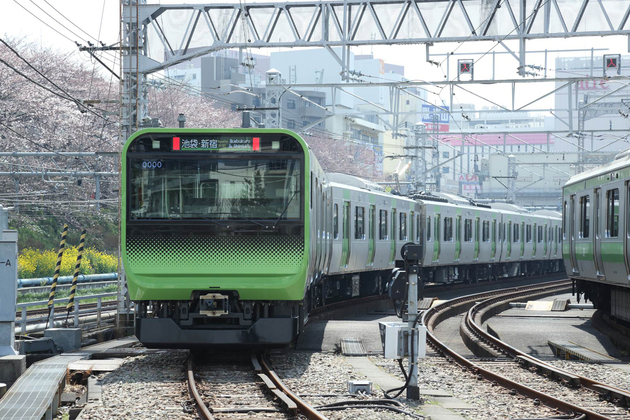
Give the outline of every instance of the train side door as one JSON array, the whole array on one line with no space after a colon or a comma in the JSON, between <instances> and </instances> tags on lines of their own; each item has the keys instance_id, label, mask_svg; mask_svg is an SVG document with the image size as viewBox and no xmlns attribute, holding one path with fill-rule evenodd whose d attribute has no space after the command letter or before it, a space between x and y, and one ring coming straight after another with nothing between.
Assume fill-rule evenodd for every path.
<instances>
[{"instance_id":1,"label":"train side door","mask_svg":"<svg viewBox=\"0 0 630 420\"><path fill-rule=\"evenodd\" d=\"M480 218L476 217L475 221L475 225L474 242L475 240L474 249L473 260L476 261L478 260L480 244Z\"/></svg>"},{"instance_id":2,"label":"train side door","mask_svg":"<svg viewBox=\"0 0 630 420\"><path fill-rule=\"evenodd\" d=\"M491 253L490 258L491 260L495 260L496 250L496 244L497 236L496 238L497 232L497 223L496 219L492 219L491 246Z\"/></svg>"},{"instance_id":3,"label":"train side door","mask_svg":"<svg viewBox=\"0 0 630 420\"><path fill-rule=\"evenodd\" d=\"M520 256L521 260L524 256L525 242L525 223L523 222L521 222L520 239L521 248L520 252Z\"/></svg>"},{"instance_id":4,"label":"train side door","mask_svg":"<svg viewBox=\"0 0 630 420\"><path fill-rule=\"evenodd\" d=\"M575 225L576 221L575 214L576 210L575 205L575 195L570 195L568 215L569 223L569 230L568 234L569 242L570 254L572 269L573 273L579 273L577 269L577 262L575 250L576 243L575 238Z\"/></svg>"},{"instance_id":5,"label":"train side door","mask_svg":"<svg viewBox=\"0 0 630 420\"><path fill-rule=\"evenodd\" d=\"M512 222L508 220L507 225L507 250L506 259L511 259L512 247Z\"/></svg>"},{"instance_id":6,"label":"train side door","mask_svg":"<svg viewBox=\"0 0 630 420\"><path fill-rule=\"evenodd\" d=\"M390 242L391 246L390 251L390 264L394 264L396 256L396 239L397 235L396 226L396 216L397 212L396 209L392 208L391 213L391 229Z\"/></svg>"},{"instance_id":7,"label":"train side door","mask_svg":"<svg viewBox=\"0 0 630 420\"><path fill-rule=\"evenodd\" d=\"M344 200L343 205L343 210L342 233L343 237L342 242L342 254L340 266L343 267L347 267L348 265L350 254L350 202Z\"/></svg>"},{"instance_id":8,"label":"train side door","mask_svg":"<svg viewBox=\"0 0 630 420\"><path fill-rule=\"evenodd\" d=\"M454 261L459 261L461 253L461 216L457 214L456 218L455 229L455 254Z\"/></svg>"},{"instance_id":9,"label":"train side door","mask_svg":"<svg viewBox=\"0 0 630 420\"><path fill-rule=\"evenodd\" d=\"M438 212L434 216L434 250L432 262L438 262L440 253L440 243L441 239L440 236L441 216Z\"/></svg>"},{"instance_id":10,"label":"train side door","mask_svg":"<svg viewBox=\"0 0 630 420\"><path fill-rule=\"evenodd\" d=\"M373 265L374 261L375 251L375 239L376 235L375 224L375 218L376 212L375 205L370 205L369 215L368 216L369 220L368 225L368 256L367 265Z\"/></svg>"},{"instance_id":11,"label":"train side door","mask_svg":"<svg viewBox=\"0 0 630 420\"><path fill-rule=\"evenodd\" d=\"M602 227L601 209L602 205L601 194L601 188L597 188L594 192L593 221L593 248L596 273L597 276L605 276L601 250L601 242L603 230Z\"/></svg>"},{"instance_id":12,"label":"train side door","mask_svg":"<svg viewBox=\"0 0 630 420\"><path fill-rule=\"evenodd\" d=\"M627 181L624 186L625 188L625 211L623 211L624 217L624 230L625 234L624 249L624 258L626 269L626 273L627 279L630 279L630 181Z\"/></svg>"}]
</instances>

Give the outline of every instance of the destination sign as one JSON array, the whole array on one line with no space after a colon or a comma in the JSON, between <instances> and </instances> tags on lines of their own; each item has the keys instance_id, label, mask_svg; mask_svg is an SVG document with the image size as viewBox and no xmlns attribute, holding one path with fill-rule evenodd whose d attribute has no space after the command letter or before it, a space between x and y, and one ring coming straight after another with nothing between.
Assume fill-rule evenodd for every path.
<instances>
[{"instance_id":1,"label":"destination sign","mask_svg":"<svg viewBox=\"0 0 630 420\"><path fill-rule=\"evenodd\" d=\"M232 137L222 136L215 138L199 138L173 137L173 151L210 151L227 152L250 151L260 151L260 137Z\"/></svg>"}]
</instances>

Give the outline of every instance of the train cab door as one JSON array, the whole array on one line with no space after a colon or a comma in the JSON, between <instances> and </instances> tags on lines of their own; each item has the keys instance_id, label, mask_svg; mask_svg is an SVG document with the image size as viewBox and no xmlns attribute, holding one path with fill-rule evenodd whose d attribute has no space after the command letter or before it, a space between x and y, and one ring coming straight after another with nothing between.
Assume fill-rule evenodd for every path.
<instances>
[{"instance_id":1,"label":"train cab door","mask_svg":"<svg viewBox=\"0 0 630 420\"><path fill-rule=\"evenodd\" d=\"M597 277L603 277L605 274L601 251L601 242L603 230L602 227L602 220L601 216L602 212L601 187L594 190L593 225L593 250L596 273Z\"/></svg>"},{"instance_id":2,"label":"train cab door","mask_svg":"<svg viewBox=\"0 0 630 420\"><path fill-rule=\"evenodd\" d=\"M349 262L350 254L350 215L350 202L344 200L343 205L343 209L342 232L343 237L342 242L342 253L340 267L347 267Z\"/></svg>"},{"instance_id":3,"label":"train cab door","mask_svg":"<svg viewBox=\"0 0 630 420\"><path fill-rule=\"evenodd\" d=\"M577 262L575 249L576 243L575 237L576 231L575 226L576 222L575 211L576 213L575 200L575 195L571 195L569 201L568 220L569 218L569 230L568 234L570 253L571 264L573 273L579 273L577 269Z\"/></svg>"},{"instance_id":4,"label":"train cab door","mask_svg":"<svg viewBox=\"0 0 630 420\"><path fill-rule=\"evenodd\" d=\"M367 265L373 265L374 261L375 251L375 243L376 233L375 222L376 212L375 205L370 205L368 217L368 256Z\"/></svg>"}]
</instances>

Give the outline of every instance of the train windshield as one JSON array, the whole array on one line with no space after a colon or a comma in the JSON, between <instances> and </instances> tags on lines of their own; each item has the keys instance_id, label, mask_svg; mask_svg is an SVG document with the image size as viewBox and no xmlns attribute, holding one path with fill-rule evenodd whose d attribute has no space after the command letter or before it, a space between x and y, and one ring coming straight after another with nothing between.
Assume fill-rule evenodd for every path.
<instances>
[{"instance_id":1,"label":"train windshield","mask_svg":"<svg viewBox=\"0 0 630 420\"><path fill-rule=\"evenodd\" d=\"M130 164L130 180L128 198L129 216L131 220L154 219L270 219L275 220L300 219L303 196L301 192L302 164L300 159L231 158L227 159L197 159L184 157L175 159L131 159Z\"/></svg>"}]
</instances>

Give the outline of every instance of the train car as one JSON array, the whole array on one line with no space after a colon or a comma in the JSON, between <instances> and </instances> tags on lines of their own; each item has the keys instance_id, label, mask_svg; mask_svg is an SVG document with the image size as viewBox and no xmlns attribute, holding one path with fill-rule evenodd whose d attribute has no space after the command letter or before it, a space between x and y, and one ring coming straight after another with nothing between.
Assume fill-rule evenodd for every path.
<instances>
[{"instance_id":1,"label":"train car","mask_svg":"<svg viewBox=\"0 0 630 420\"><path fill-rule=\"evenodd\" d=\"M630 151L618 154L612 162L574 176L563 186L563 219L562 234L565 239L563 245L563 257L568 276L576 282L577 291L601 310L623 321L630 322L630 222L629 218L630 204Z\"/></svg>"},{"instance_id":2,"label":"train car","mask_svg":"<svg viewBox=\"0 0 630 420\"><path fill-rule=\"evenodd\" d=\"M349 175L325 173L303 139L291 131L270 129L148 129L137 132L126 142L122 155L122 255L130 298L137 305L136 336L146 347L173 348L220 346L285 346L296 339L313 308L334 301L383 292L395 269L403 267L399 251L409 241L422 245L421 278L424 282L442 282L490 280L510 275L530 274L548 269L553 257L536 238L541 227L549 225L553 217L492 208L449 194L424 194L412 197L389 194L379 185ZM502 241L501 227L513 228L525 242Z\"/></svg>"}]
</instances>

